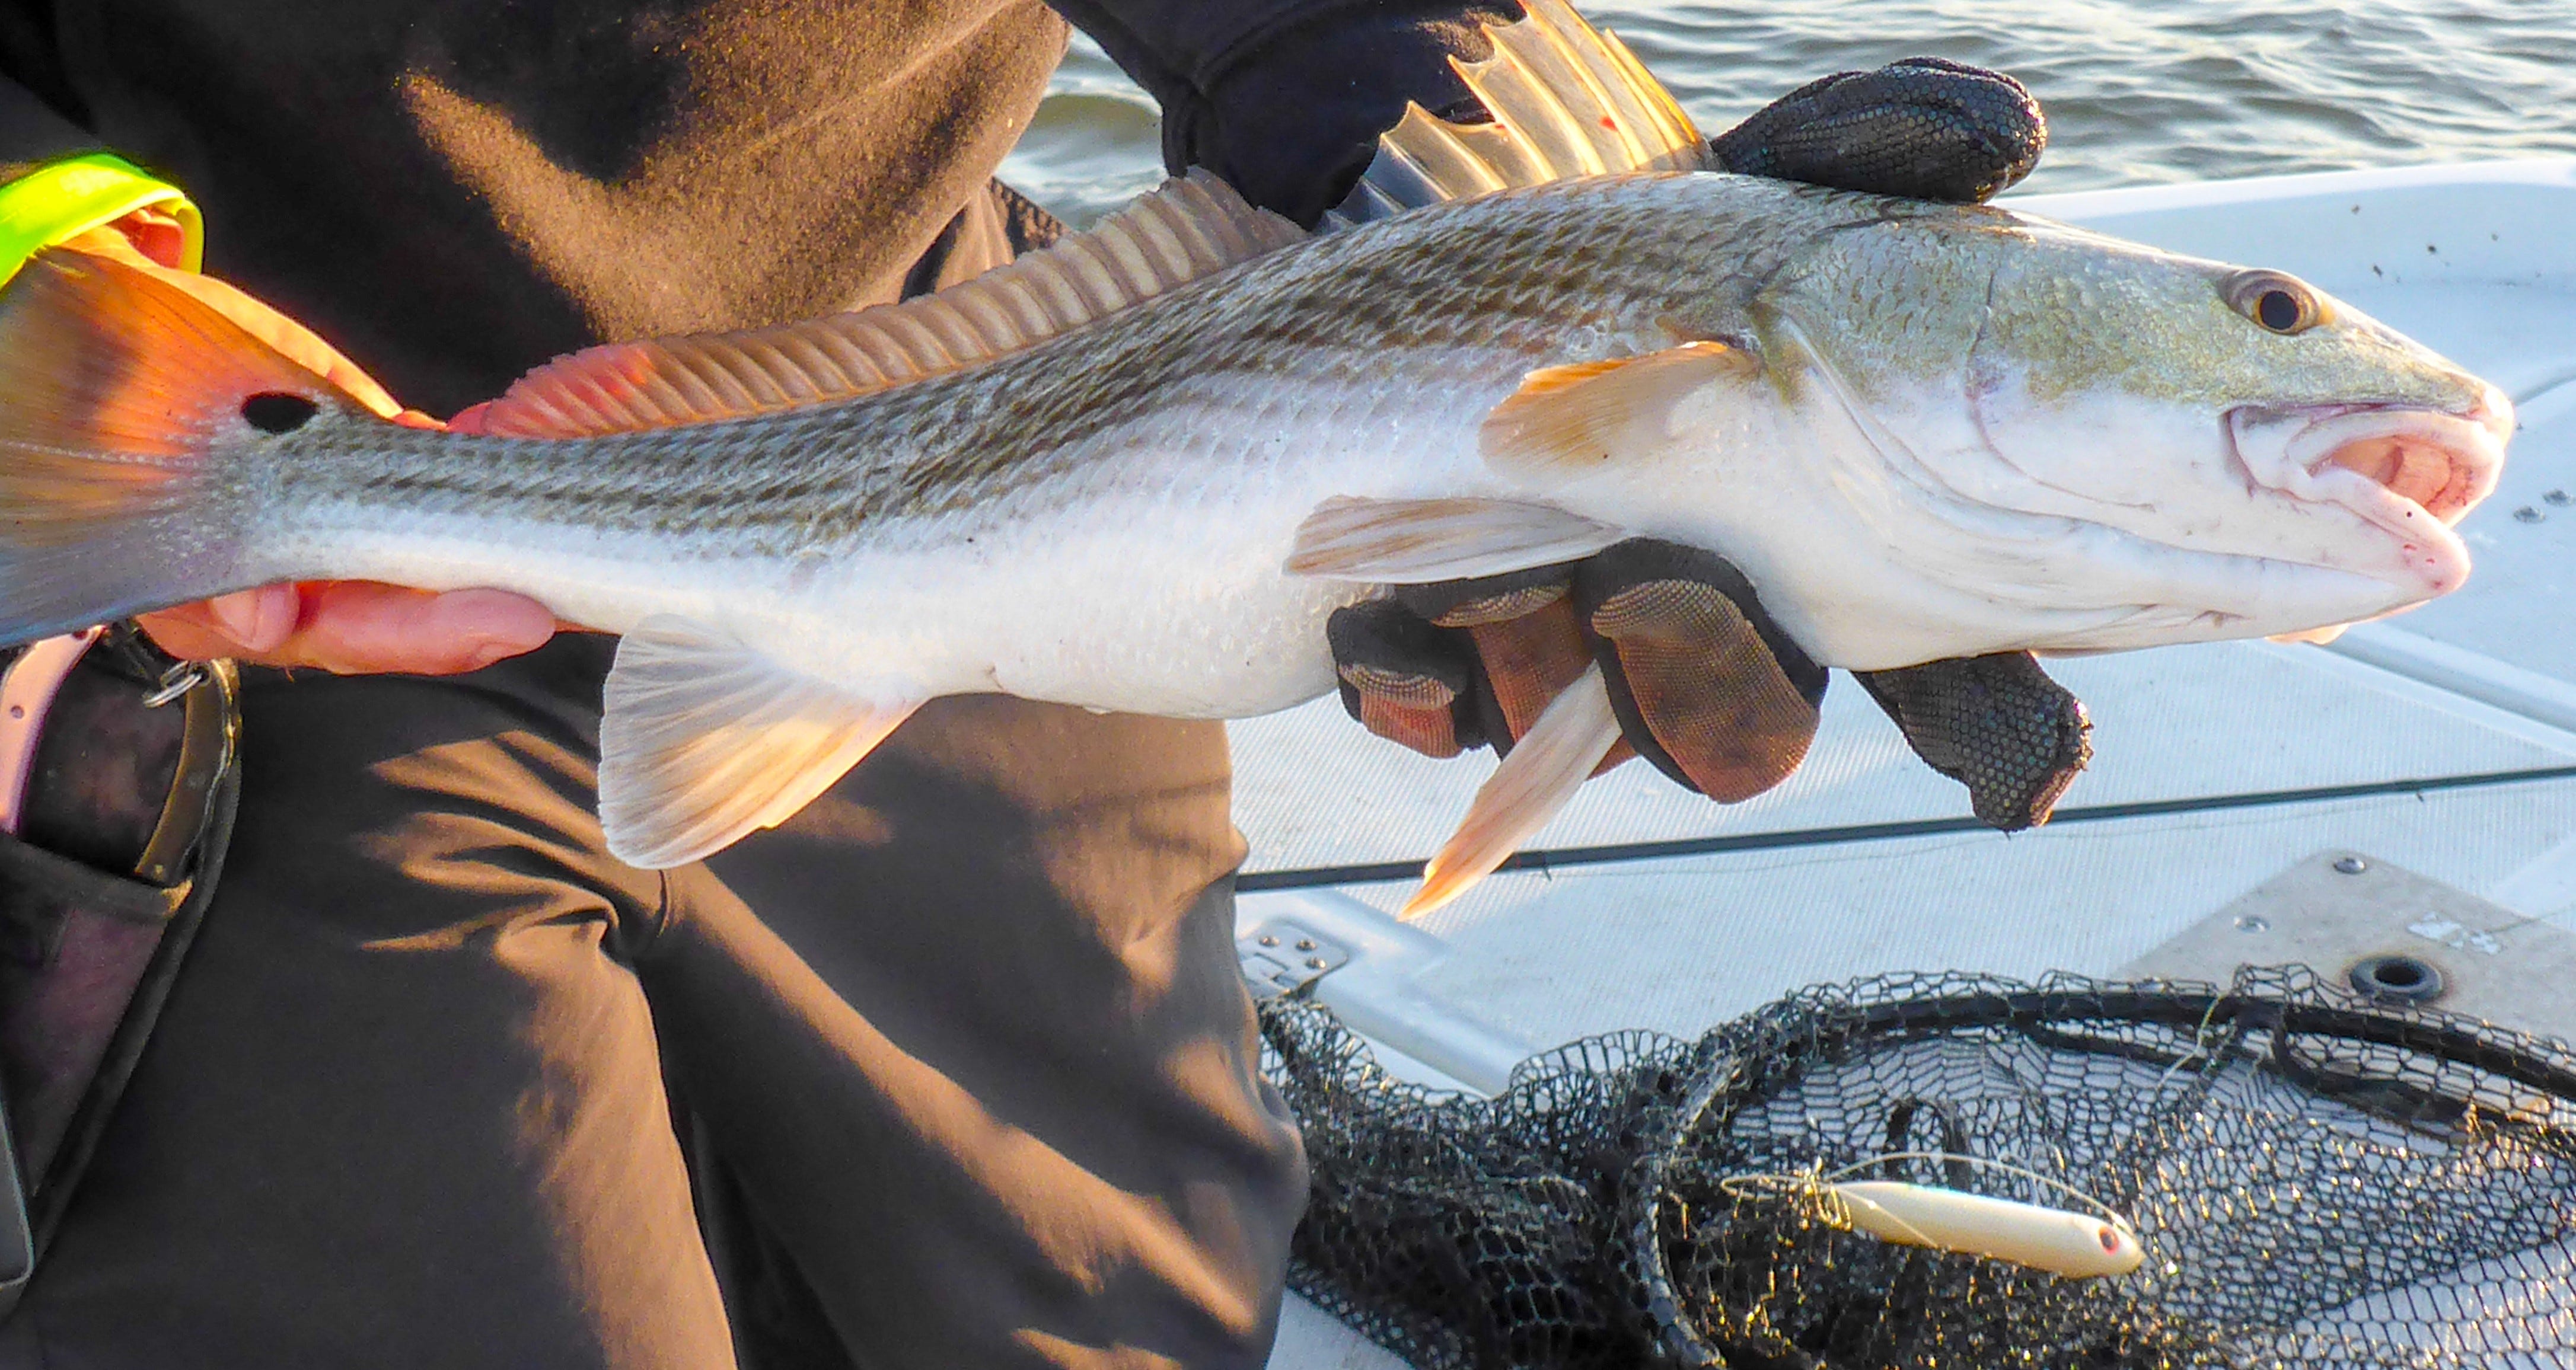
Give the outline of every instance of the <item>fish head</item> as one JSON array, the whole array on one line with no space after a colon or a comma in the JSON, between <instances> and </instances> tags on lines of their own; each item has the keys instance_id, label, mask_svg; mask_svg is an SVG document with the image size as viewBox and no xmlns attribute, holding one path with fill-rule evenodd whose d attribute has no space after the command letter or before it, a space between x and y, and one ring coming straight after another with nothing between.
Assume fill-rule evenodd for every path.
<instances>
[{"instance_id":1,"label":"fish head","mask_svg":"<svg viewBox=\"0 0 2576 1370\"><path fill-rule=\"evenodd\" d=\"M2000 210L1925 210L1828 232L1777 276L1756 301L1765 350L1795 403L1831 413L1853 439L1837 480L1898 559L2002 609L1988 646L2092 651L2231 637L2295 635L2399 611L2458 588L2471 569L2455 524L2494 488L2514 419L2510 401L2495 387L2291 274L2179 256Z\"/></svg>"}]
</instances>

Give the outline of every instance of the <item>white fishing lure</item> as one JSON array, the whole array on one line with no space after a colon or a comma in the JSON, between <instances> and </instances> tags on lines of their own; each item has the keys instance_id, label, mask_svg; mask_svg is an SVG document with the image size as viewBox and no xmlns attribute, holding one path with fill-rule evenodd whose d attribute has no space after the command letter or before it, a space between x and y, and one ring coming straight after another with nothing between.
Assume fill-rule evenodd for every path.
<instances>
[{"instance_id":1,"label":"white fishing lure","mask_svg":"<svg viewBox=\"0 0 2576 1370\"><path fill-rule=\"evenodd\" d=\"M2129 1220L2074 1188L2013 1165L1946 1153L1892 1153L1825 1174L1737 1176L1721 1186L1736 1195L1787 1194L1812 1198L1828 1225L1893 1243L1997 1260L2067 1278L2097 1278L2127 1275L2142 1266L2146 1252ZM2063 1192L2097 1212L2085 1213L1914 1182L1840 1179L1891 1160L1911 1159L1970 1165L2006 1172Z\"/></svg>"},{"instance_id":2,"label":"white fishing lure","mask_svg":"<svg viewBox=\"0 0 2576 1370\"><path fill-rule=\"evenodd\" d=\"M1889 1242L1984 1257L2070 1278L2094 1278L2129 1274L2143 1263L2144 1251L2134 1232L2123 1221L1957 1190L1897 1181L1847 1181L1824 1185L1829 1214L1843 1219L1842 1225Z\"/></svg>"}]
</instances>

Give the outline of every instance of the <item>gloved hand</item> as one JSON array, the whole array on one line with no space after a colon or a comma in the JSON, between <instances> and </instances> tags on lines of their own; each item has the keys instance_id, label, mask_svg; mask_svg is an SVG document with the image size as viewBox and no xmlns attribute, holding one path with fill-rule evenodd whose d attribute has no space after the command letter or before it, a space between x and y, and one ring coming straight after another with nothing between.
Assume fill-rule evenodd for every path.
<instances>
[{"instance_id":1,"label":"gloved hand","mask_svg":"<svg viewBox=\"0 0 2576 1370\"><path fill-rule=\"evenodd\" d=\"M1578 563L1484 580L1414 587L1336 613L1328 628L1346 710L1372 731L1436 758L1488 743L1506 752L1551 698L1597 660L1626 737L1602 769L1641 754L1676 781L1726 803L1760 794L1795 771L1813 738L1827 676L1770 619L1743 577L1720 557L1667 543L1632 539ZM2027 175L2045 144L2045 121L2028 91L2006 75L1919 57L1870 72L1831 75L1784 96L1711 142L1727 169L1877 193L1980 203ZM2089 755L2083 707L2019 653L1866 675L1863 681L1927 763L1967 785L1978 817L2008 830L2039 822Z\"/></svg>"},{"instance_id":2,"label":"gloved hand","mask_svg":"<svg viewBox=\"0 0 2576 1370\"><path fill-rule=\"evenodd\" d=\"M341 673L392 672L440 674L471 670L542 645L558 627L550 611L530 599L496 590L470 589L441 594L370 582L341 581L272 585L140 616L138 622L162 649L182 658L229 658L272 665L317 667ZM371 377L307 329L224 281L175 268L178 225L147 209L64 242L59 249L113 257L192 294L268 345L333 382L376 413L414 426L437 427L435 419L402 408Z\"/></svg>"},{"instance_id":3,"label":"gloved hand","mask_svg":"<svg viewBox=\"0 0 2576 1370\"><path fill-rule=\"evenodd\" d=\"M1627 740L1604 760L1602 770L1642 754L1674 780L1726 803L1760 794L1795 769L1812 737L1827 676L1773 623L1742 576L1720 557L1676 544L1636 538L1569 565L1491 578L1398 588L1394 597L1341 609L1327 624L1346 709L1372 730L1436 758L1488 743L1505 752L1557 693L1597 659Z\"/></svg>"},{"instance_id":4,"label":"gloved hand","mask_svg":"<svg viewBox=\"0 0 2576 1370\"><path fill-rule=\"evenodd\" d=\"M1052 0L1153 96L1161 109L1165 167L1176 174L1194 165L1212 171L1252 202L1310 228L1351 190L1374 154L1377 136L1398 121L1410 101L1438 113L1483 112L1448 59L1478 60L1491 54L1482 26L1514 23L1523 16L1516 0L1407 0L1390 3L1285 5L1248 35L1240 32L1253 9L1206 6L1204 31L1160 32L1121 25L1103 0Z\"/></svg>"}]
</instances>

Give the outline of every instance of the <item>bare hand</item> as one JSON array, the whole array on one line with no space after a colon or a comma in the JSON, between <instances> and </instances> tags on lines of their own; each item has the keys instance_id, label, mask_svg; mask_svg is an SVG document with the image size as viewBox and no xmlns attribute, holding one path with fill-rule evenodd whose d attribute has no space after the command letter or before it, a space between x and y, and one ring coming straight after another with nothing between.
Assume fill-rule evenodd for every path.
<instances>
[{"instance_id":1,"label":"bare hand","mask_svg":"<svg viewBox=\"0 0 2576 1370\"><path fill-rule=\"evenodd\" d=\"M474 670L543 645L558 627L552 613L534 600L499 590L475 589L436 593L371 582L321 581L265 586L137 617L145 632L166 651L186 659L226 657L259 664L317 668L343 674L386 672L445 674ZM170 226L148 211L68 240L64 248L108 257L151 273L205 303L264 343L329 380L362 404L389 420L417 427L444 427L426 415L402 409L375 380L311 331L223 281L172 268L178 242Z\"/></svg>"},{"instance_id":2,"label":"bare hand","mask_svg":"<svg viewBox=\"0 0 2576 1370\"><path fill-rule=\"evenodd\" d=\"M534 600L499 590L471 589L437 593L366 581L319 581L261 587L137 617L156 644L177 657L196 659L223 657L269 665L312 667L343 674L378 673L448 674L476 670L543 645L558 628L553 614Z\"/></svg>"}]
</instances>

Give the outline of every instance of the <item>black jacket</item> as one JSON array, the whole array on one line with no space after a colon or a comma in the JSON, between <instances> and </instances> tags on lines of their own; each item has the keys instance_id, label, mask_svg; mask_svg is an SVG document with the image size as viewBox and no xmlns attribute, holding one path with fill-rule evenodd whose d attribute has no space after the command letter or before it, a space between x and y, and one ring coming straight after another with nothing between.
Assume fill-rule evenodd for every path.
<instances>
[{"instance_id":1,"label":"black jacket","mask_svg":"<svg viewBox=\"0 0 2576 1370\"><path fill-rule=\"evenodd\" d=\"M442 414L496 394L529 365L598 340L763 324L890 299L1024 130L1066 41L1062 19L1032 0L65 0L0 0L0 171L102 146L183 187L206 212L208 266L308 322L413 406ZM1059 5L1164 103L1170 160L1208 165L1273 207L1310 220L1357 174L1367 141L1415 95L1435 105L1460 94L1441 57L1477 45L1463 0L1064 0Z\"/></svg>"}]
</instances>

